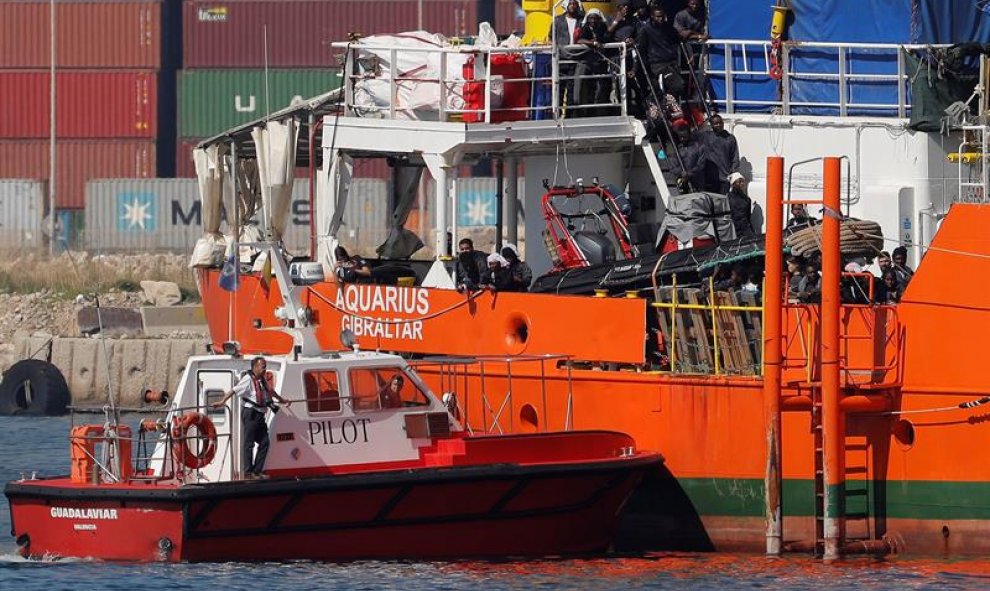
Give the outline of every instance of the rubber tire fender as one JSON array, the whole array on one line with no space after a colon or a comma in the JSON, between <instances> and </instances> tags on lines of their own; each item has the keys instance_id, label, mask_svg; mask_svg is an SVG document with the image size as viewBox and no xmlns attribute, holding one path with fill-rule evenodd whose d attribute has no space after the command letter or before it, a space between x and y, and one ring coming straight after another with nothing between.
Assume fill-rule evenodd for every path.
<instances>
[{"instance_id":1,"label":"rubber tire fender","mask_svg":"<svg viewBox=\"0 0 990 591\"><path fill-rule=\"evenodd\" d=\"M71 400L69 390L64 377L57 367L46 361L35 359L26 359L17 362L6 371L0 384L0 415L10 415L17 414L43 416L51 416L64 415ZM24 385L30 383L31 400L27 399Z\"/></svg>"}]
</instances>

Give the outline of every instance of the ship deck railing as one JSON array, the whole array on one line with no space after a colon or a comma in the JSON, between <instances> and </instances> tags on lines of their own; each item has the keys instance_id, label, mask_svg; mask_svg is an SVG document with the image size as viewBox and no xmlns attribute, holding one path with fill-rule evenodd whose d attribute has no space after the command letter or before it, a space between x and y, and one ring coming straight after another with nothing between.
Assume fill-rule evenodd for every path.
<instances>
[{"instance_id":1,"label":"ship deck railing","mask_svg":"<svg viewBox=\"0 0 990 591\"><path fill-rule=\"evenodd\" d=\"M535 45L512 48L475 46L415 47L404 45L349 43L334 43L332 47L344 50L344 116L414 119L425 121L484 123L525 120L546 120L607 114L627 116L627 67L629 48L625 43L605 43L599 53L607 70L602 74L561 75L562 66L581 64L581 59L565 59L550 45ZM596 103L560 104L562 85L584 84L601 79L611 79L612 88L605 101ZM493 60L505 59L498 56L516 57L524 64L522 77L507 77L493 72ZM524 90L529 97L525 104L500 104L511 87L514 95ZM466 78L464 61L473 59L474 74ZM403 96L418 93L418 103L403 103ZM563 48L572 52L587 49L582 45L570 45ZM420 64L407 70L399 69L402 62ZM378 101L385 93L378 83L387 83L387 100ZM436 99L427 103L422 99L427 96Z\"/></svg>"},{"instance_id":2,"label":"ship deck railing","mask_svg":"<svg viewBox=\"0 0 990 591\"><path fill-rule=\"evenodd\" d=\"M704 48L704 70L715 96L715 102L725 113L754 112L775 112L786 117L795 114L828 114L843 117L855 115L906 118L911 111L910 76L907 70L906 52L949 47L941 45L786 41L782 43L777 58L781 70L779 80L770 75L775 51L770 40L713 39L706 42ZM825 91L833 95L836 100L809 100L809 95L819 95ZM864 95L875 98L871 100L856 97Z\"/></svg>"}]
</instances>

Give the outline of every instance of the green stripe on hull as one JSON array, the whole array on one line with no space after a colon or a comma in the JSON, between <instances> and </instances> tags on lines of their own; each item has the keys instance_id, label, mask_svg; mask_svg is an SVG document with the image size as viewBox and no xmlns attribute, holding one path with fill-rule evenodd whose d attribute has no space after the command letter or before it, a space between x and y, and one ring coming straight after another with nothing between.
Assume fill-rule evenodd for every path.
<instances>
[{"instance_id":1,"label":"green stripe on hull","mask_svg":"<svg viewBox=\"0 0 990 591\"><path fill-rule=\"evenodd\" d=\"M868 512L872 516L914 519L990 519L990 482L892 481L873 481L851 480L846 482L846 493L843 500L848 514ZM679 478L678 482L700 515L751 517L759 517L764 515L764 484L762 479L696 478ZM814 514L814 484L813 480L785 479L783 485L783 509L786 516L810 516Z\"/></svg>"}]
</instances>

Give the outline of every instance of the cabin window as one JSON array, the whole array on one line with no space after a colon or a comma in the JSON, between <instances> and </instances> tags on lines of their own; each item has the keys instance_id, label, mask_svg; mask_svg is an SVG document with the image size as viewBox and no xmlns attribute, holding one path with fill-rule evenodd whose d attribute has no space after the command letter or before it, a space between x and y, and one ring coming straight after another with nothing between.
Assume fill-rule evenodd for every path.
<instances>
[{"instance_id":1,"label":"cabin window","mask_svg":"<svg viewBox=\"0 0 990 591\"><path fill-rule=\"evenodd\" d=\"M339 412L341 407L338 376L336 371L327 370L309 371L304 374L304 381L307 409L310 414L332 412Z\"/></svg>"},{"instance_id":2,"label":"cabin window","mask_svg":"<svg viewBox=\"0 0 990 591\"><path fill-rule=\"evenodd\" d=\"M392 408L423 406L429 405L429 399L400 367L353 368L349 374L352 404L356 411L368 411Z\"/></svg>"}]
</instances>

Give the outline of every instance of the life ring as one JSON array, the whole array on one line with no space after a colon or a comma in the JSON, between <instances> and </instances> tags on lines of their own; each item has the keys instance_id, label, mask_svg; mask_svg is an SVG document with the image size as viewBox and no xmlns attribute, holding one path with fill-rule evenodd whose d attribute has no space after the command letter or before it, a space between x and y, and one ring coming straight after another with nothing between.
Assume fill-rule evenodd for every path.
<instances>
[{"instance_id":1,"label":"life ring","mask_svg":"<svg viewBox=\"0 0 990 591\"><path fill-rule=\"evenodd\" d=\"M180 417L174 418L171 434L173 439L172 449L174 457L187 468L194 469L199 469L209 464L215 456L217 449L217 435L215 427L211 419L204 414L196 412L189 412ZM194 425L200 435L196 439L206 439L198 454L189 446L188 429Z\"/></svg>"}]
</instances>

